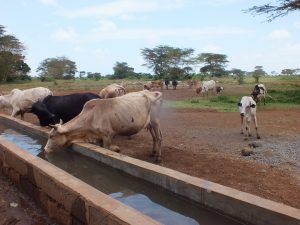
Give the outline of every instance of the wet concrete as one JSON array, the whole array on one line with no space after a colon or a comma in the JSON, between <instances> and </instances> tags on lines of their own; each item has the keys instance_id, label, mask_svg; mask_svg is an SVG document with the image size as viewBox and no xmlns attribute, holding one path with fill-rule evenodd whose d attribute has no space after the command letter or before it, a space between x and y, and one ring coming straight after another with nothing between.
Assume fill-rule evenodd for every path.
<instances>
[{"instance_id":1,"label":"wet concrete","mask_svg":"<svg viewBox=\"0 0 300 225\"><path fill-rule=\"evenodd\" d=\"M205 225L218 224L222 225L229 224L241 224L223 216L205 209L198 205L180 198L154 185L128 175L121 171L113 169L89 158L83 156L70 150L44 155L41 150L46 140L41 140L31 136L22 134L20 131L14 130L0 125L0 131L1 135L26 150L45 159L76 177L125 204L134 208L164 224L176 225L177 224L198 224Z\"/></svg>"}]
</instances>

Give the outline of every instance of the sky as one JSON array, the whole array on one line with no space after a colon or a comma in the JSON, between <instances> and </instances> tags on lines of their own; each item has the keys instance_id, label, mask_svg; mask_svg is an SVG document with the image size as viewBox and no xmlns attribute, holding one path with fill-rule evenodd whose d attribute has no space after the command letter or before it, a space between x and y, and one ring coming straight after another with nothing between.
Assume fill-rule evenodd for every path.
<instances>
[{"instance_id":1,"label":"sky","mask_svg":"<svg viewBox=\"0 0 300 225\"><path fill-rule=\"evenodd\" d=\"M76 63L78 71L99 72L103 75L112 74L116 62L125 62L137 72L153 72L141 64L146 63L141 54L141 50L145 48L154 48L160 45L166 45L178 48L191 48L195 50L194 56L203 53L214 53L227 55L229 62L226 69L238 68L247 71L253 71L255 66L262 66L265 71L269 73L273 71L280 73L282 69L293 69L300 68L300 11L290 13L286 16L267 22L266 15L254 16L242 11L253 6L276 1L274 0L135 0L0 0L0 24L6 27L7 34L14 34L25 46L26 63L32 68L31 75L36 75L36 69L44 59L65 56ZM199 72L198 66L194 71Z\"/></svg>"}]
</instances>

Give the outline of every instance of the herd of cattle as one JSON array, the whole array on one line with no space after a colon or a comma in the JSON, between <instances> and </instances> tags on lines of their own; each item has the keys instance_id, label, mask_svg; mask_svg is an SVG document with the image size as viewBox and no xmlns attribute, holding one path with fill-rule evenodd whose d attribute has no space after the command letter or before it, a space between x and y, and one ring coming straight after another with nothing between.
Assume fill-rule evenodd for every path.
<instances>
[{"instance_id":1,"label":"herd of cattle","mask_svg":"<svg viewBox=\"0 0 300 225\"><path fill-rule=\"evenodd\" d=\"M162 135L160 127L159 116L162 103L162 92L152 90L155 88L163 89L164 82L167 90L170 82L158 80L150 82L144 85L144 90L140 91L127 93L124 86L116 84L109 85L100 91L99 95L92 93L78 93L61 96L54 96L52 92L48 88L38 87L24 90L14 89L7 95L0 96L0 108L8 108L12 110L11 117L19 115L24 119L24 114L29 112L35 114L38 118L41 126L48 126L53 128L49 134L48 142L45 147L45 152L51 152L66 147L75 141L79 141L97 143L102 143L103 147L115 151L120 151L119 147L111 143L115 135L130 136L137 133L146 127L149 130L153 140L152 156L155 156L155 162L161 162L161 149ZM253 90L251 96L244 96L238 104L242 123L241 133L243 133L245 128L249 137L250 129L249 124L252 117L255 124L257 138L260 138L257 130L256 105L258 101L266 96L266 87L262 84L257 84ZM205 93L214 92L219 93L225 89L221 86L217 86L214 80L201 82L203 84L196 83L196 93ZM172 81L173 88L176 89L178 81Z\"/></svg>"}]
</instances>

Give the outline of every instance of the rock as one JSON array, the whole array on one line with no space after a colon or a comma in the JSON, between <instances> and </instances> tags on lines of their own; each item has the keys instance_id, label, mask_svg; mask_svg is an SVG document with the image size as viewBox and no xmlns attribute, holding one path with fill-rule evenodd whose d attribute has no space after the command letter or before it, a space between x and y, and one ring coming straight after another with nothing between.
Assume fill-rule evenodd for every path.
<instances>
[{"instance_id":1,"label":"rock","mask_svg":"<svg viewBox=\"0 0 300 225\"><path fill-rule=\"evenodd\" d=\"M241 151L241 155L244 156L251 156L249 155L254 154L253 150L249 149L242 149Z\"/></svg>"},{"instance_id":2,"label":"rock","mask_svg":"<svg viewBox=\"0 0 300 225\"><path fill-rule=\"evenodd\" d=\"M255 148L263 146L262 145L262 144L258 142L251 142L253 143L249 143L249 147Z\"/></svg>"}]
</instances>

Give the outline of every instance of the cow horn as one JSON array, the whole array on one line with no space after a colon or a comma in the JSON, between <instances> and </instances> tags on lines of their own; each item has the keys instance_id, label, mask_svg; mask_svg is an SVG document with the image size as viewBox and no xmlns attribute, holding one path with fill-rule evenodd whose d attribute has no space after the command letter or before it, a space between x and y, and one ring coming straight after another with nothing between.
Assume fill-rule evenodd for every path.
<instances>
[{"instance_id":1,"label":"cow horn","mask_svg":"<svg viewBox=\"0 0 300 225\"><path fill-rule=\"evenodd\" d=\"M60 123L58 124L62 125L63 123L62 119L60 119Z\"/></svg>"},{"instance_id":2,"label":"cow horn","mask_svg":"<svg viewBox=\"0 0 300 225\"><path fill-rule=\"evenodd\" d=\"M55 129L56 130L59 128L57 127L61 124L49 124L48 126Z\"/></svg>"}]
</instances>

